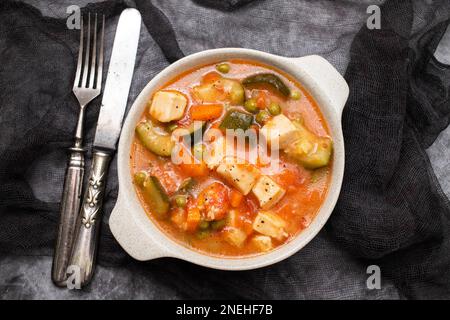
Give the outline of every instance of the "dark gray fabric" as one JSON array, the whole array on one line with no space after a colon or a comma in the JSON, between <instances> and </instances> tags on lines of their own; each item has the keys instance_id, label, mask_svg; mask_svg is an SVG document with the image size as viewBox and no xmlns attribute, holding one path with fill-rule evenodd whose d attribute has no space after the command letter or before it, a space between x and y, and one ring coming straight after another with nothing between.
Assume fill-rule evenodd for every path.
<instances>
[{"instance_id":1,"label":"dark gray fabric","mask_svg":"<svg viewBox=\"0 0 450 320\"><path fill-rule=\"evenodd\" d=\"M382 13L382 30L372 31L363 28L353 41L350 64L346 76L352 91L343 115L343 127L346 144L346 171L341 195L335 212L328 226L337 240L358 256L376 260L382 270L386 270L403 293L409 296L417 294L414 290L417 281L430 281L429 288L437 298L436 285L440 284L440 295L449 295L450 278L444 271L450 264L450 257L446 254L450 249L450 206L431 173L429 161L423 151L448 124L450 112L449 96L450 72L441 68L430 58L449 22L438 25L418 38L411 39L413 12L410 1L387 2ZM427 285L422 285L421 292L426 292Z\"/></svg>"},{"instance_id":2,"label":"dark gray fabric","mask_svg":"<svg viewBox=\"0 0 450 320\"><path fill-rule=\"evenodd\" d=\"M274 266L254 271L232 273L209 270L171 259L140 263L132 261L110 236L107 218L117 195L115 159L112 164L109 177L100 251L101 268L95 284L84 292L68 292L66 296L71 298L102 297L98 287L103 274L108 280L103 289L122 286L111 298L325 298L420 298L449 297L448 278L441 274L449 265L443 252L447 243L448 216L444 215L445 205L423 150L447 124L448 90L442 70L424 60L426 48L433 48L433 41L439 38L450 11L444 0L424 7L420 1L401 1L395 6L384 10L382 31L369 32L363 27L352 47L352 61L346 76L352 88L352 95L344 116L344 128L348 147L346 180L341 200L330 224L304 249L293 257ZM6 1L0 3L0 79L2 110L0 121L0 246L2 275L13 274L12 255L50 254L56 232L57 212L66 157L65 150L70 144L78 107L70 92L77 49L77 32L65 29L65 9L72 1L50 2L27 0L28 5ZM107 13L107 43L111 45L118 14L124 6L137 6L144 17L135 75L130 96L130 103L150 78L171 62L187 54L208 48L228 46L248 47L288 56L299 56L316 53L326 56L342 73L346 69L351 41L366 19L365 9L373 1L194 1L157 0L131 2L108 1L87 5L90 1L80 1L80 6ZM48 260L31 268L20 267L19 276L0 279L0 295L25 298L44 297L26 272L48 272ZM381 290L368 290L365 283L368 264L378 264L382 267L383 283ZM98 100L89 107L86 139L91 143L99 104ZM438 96L416 96L409 88ZM424 117L430 113L435 116L436 101L441 108L435 117ZM388 140L376 139L381 134L388 134ZM20 258L19 263L30 263L29 258ZM133 274L131 285L125 270ZM21 293L26 289L34 294Z\"/></svg>"}]
</instances>

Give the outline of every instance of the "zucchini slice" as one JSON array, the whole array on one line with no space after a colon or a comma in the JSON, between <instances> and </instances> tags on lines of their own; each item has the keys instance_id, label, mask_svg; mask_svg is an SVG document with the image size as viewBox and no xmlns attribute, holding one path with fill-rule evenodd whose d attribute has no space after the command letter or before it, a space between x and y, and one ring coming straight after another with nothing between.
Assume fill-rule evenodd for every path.
<instances>
[{"instance_id":1,"label":"zucchini slice","mask_svg":"<svg viewBox=\"0 0 450 320\"><path fill-rule=\"evenodd\" d=\"M193 88L193 94L196 100L202 103L209 103L228 102L233 105L243 105L245 98L245 92L243 87L240 82L236 80L221 77L213 82L209 82L203 83Z\"/></svg>"},{"instance_id":2,"label":"zucchini slice","mask_svg":"<svg viewBox=\"0 0 450 320\"><path fill-rule=\"evenodd\" d=\"M170 156L175 143L171 138L170 134L164 134L163 129L156 131L156 127L149 121L139 123L136 127L136 133L139 139L143 144L146 148L157 155L166 157Z\"/></svg>"},{"instance_id":3,"label":"zucchini slice","mask_svg":"<svg viewBox=\"0 0 450 320\"><path fill-rule=\"evenodd\" d=\"M328 165L331 158L333 146L332 140L327 137L319 137L310 131L298 121L292 121L299 133L300 138L285 150L286 154L308 169L316 169Z\"/></svg>"},{"instance_id":4,"label":"zucchini slice","mask_svg":"<svg viewBox=\"0 0 450 320\"><path fill-rule=\"evenodd\" d=\"M231 110L229 111L228 111L221 123L219 127L220 128L225 130L228 129L232 129L234 130L239 129L246 130L252 125L253 121L253 115L236 110Z\"/></svg>"},{"instance_id":5,"label":"zucchini slice","mask_svg":"<svg viewBox=\"0 0 450 320\"><path fill-rule=\"evenodd\" d=\"M142 188L144 195L147 200L147 203L152 214L153 214L159 219L165 219L168 217L167 214L169 211L170 205L170 201L168 196L166 192L157 177L153 176L149 176L142 182L139 183L140 179L135 179L136 183Z\"/></svg>"},{"instance_id":6,"label":"zucchini slice","mask_svg":"<svg viewBox=\"0 0 450 320\"><path fill-rule=\"evenodd\" d=\"M258 74L251 76L250 76L243 80L243 85L246 86L261 84L266 84L271 86L272 87L281 94L287 98L290 94L290 90L281 79L277 76L273 74L269 73L260 73L262 74Z\"/></svg>"}]
</instances>

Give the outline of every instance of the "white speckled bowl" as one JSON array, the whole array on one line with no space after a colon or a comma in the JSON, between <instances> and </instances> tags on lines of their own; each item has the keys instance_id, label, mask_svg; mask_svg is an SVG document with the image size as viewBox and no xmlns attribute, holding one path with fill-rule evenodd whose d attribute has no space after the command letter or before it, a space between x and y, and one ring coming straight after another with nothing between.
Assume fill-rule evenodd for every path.
<instances>
[{"instance_id":1,"label":"white speckled bowl","mask_svg":"<svg viewBox=\"0 0 450 320\"><path fill-rule=\"evenodd\" d=\"M123 248L134 258L138 260L148 260L164 257L174 257L207 267L226 270L246 270L267 266L287 258L303 248L321 229L329 218L338 198L343 177L344 165L344 145L341 124L341 114L349 93L348 84L332 65L320 56L309 56L298 58L287 58L253 50L237 48L224 48L204 51L190 55L174 63L165 69L149 82L137 98L129 112L122 131L118 151L118 164L119 194L118 199L109 221L112 233ZM198 66L219 62L228 59L244 59L253 60L276 67L297 79L309 92L317 102L329 125L334 143L334 158L331 184L326 198L319 212L308 228L302 231L296 238L268 253L255 256L240 258L221 258L207 255L191 249L180 244L165 234L149 219L139 201L134 188L130 171L129 160L130 149L134 135L134 129L142 114L151 95L167 82L183 72Z\"/></svg>"}]
</instances>

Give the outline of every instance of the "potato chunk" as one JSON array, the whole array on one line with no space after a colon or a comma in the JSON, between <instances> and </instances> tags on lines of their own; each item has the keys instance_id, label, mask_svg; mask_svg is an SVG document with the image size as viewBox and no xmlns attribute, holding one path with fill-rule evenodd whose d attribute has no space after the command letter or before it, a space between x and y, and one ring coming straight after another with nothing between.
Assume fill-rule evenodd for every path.
<instances>
[{"instance_id":1,"label":"potato chunk","mask_svg":"<svg viewBox=\"0 0 450 320\"><path fill-rule=\"evenodd\" d=\"M269 209L279 202L284 195L286 191L282 188L275 182L267 176L261 176L256 183L252 189L253 194L255 195L259 202L260 207L264 209Z\"/></svg>"},{"instance_id":2,"label":"potato chunk","mask_svg":"<svg viewBox=\"0 0 450 320\"><path fill-rule=\"evenodd\" d=\"M197 102L206 103L228 102L233 105L238 105L243 104L245 97L245 92L243 87L240 82L236 80L223 78L219 75L212 81L202 81L202 84L198 85L193 88L193 95Z\"/></svg>"},{"instance_id":3,"label":"potato chunk","mask_svg":"<svg viewBox=\"0 0 450 320\"><path fill-rule=\"evenodd\" d=\"M246 233L243 231L237 228L231 227L227 227L223 232L224 239L229 243L234 246L238 247L242 247L247 237Z\"/></svg>"},{"instance_id":4,"label":"potato chunk","mask_svg":"<svg viewBox=\"0 0 450 320\"><path fill-rule=\"evenodd\" d=\"M281 114L274 117L270 120L261 128L260 132L265 138L267 142L270 146L274 147L278 144L279 149L284 149L297 139L298 139L298 131L295 125L284 115Z\"/></svg>"},{"instance_id":5,"label":"potato chunk","mask_svg":"<svg viewBox=\"0 0 450 320\"><path fill-rule=\"evenodd\" d=\"M226 225L232 227L237 227L239 224L239 214L237 210L233 209L232 209L228 211L228 212L226 220Z\"/></svg>"},{"instance_id":6,"label":"potato chunk","mask_svg":"<svg viewBox=\"0 0 450 320\"><path fill-rule=\"evenodd\" d=\"M285 221L273 212L267 211L262 211L258 213L258 214L253 223L253 229L258 232L264 235L269 236L278 240L284 240L282 239L288 236L284 229L286 225Z\"/></svg>"},{"instance_id":7,"label":"potato chunk","mask_svg":"<svg viewBox=\"0 0 450 320\"><path fill-rule=\"evenodd\" d=\"M153 97L149 112L152 117L161 122L168 122L181 119L183 117L187 103L187 99L183 94L173 91L158 91Z\"/></svg>"},{"instance_id":8,"label":"potato chunk","mask_svg":"<svg viewBox=\"0 0 450 320\"><path fill-rule=\"evenodd\" d=\"M213 169L217 168L222 161L223 159L226 155L226 138L222 136L220 136L213 142L209 145L207 149L207 153L204 155L204 159L209 169Z\"/></svg>"},{"instance_id":9,"label":"potato chunk","mask_svg":"<svg viewBox=\"0 0 450 320\"><path fill-rule=\"evenodd\" d=\"M246 195L250 192L256 181L259 176L259 171L254 167L248 164L233 163L229 160L219 165L216 171L220 175L228 182L237 189L243 194Z\"/></svg>"},{"instance_id":10,"label":"potato chunk","mask_svg":"<svg viewBox=\"0 0 450 320\"><path fill-rule=\"evenodd\" d=\"M271 238L268 236L260 235L256 235L251 239L251 243L259 250L263 252L265 252L271 250L273 247Z\"/></svg>"},{"instance_id":11,"label":"potato chunk","mask_svg":"<svg viewBox=\"0 0 450 320\"><path fill-rule=\"evenodd\" d=\"M224 136L220 136L215 140L207 146L206 151L203 156L204 160L208 167L208 168L212 170L217 168L223 161L226 157L230 158L232 155L236 155L245 154L247 149L245 143L237 143L235 146L234 140L228 139Z\"/></svg>"}]
</instances>

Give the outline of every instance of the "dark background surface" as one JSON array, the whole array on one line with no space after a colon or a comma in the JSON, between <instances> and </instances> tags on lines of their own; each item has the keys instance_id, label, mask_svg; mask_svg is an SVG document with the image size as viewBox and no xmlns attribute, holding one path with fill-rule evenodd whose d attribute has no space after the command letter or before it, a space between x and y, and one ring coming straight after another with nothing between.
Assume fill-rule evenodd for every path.
<instances>
[{"instance_id":1,"label":"dark background surface","mask_svg":"<svg viewBox=\"0 0 450 320\"><path fill-rule=\"evenodd\" d=\"M134 263L120 251L104 250L118 254L103 255L92 285L84 291L69 291L55 288L50 281L51 258L45 244L31 250L24 246L14 249L16 255L0 253L0 298L71 298L75 299L130 298L232 298L236 297L259 298L324 299L369 298L450 297L444 284L434 292L430 292L427 284L417 283L411 291L406 291L389 277L382 277L382 290L368 290L366 286L366 268L377 261L358 258L336 241L336 235L325 228L311 243L295 256L273 267L255 271L234 273L224 286L220 280L227 273L213 271L170 259L163 259L146 263ZM211 8L199 1L153 0L151 10L144 16L137 62L130 97L130 103L150 79L181 54L185 55L209 48L234 46L252 48L287 56L301 56L309 54L321 54L331 62L342 74L346 72L350 57L350 47L353 39L368 17L365 9L375 1L257 1L235 8ZM27 1L30 7L17 7L18 18L25 11L30 10L31 21L18 21L24 30L16 29L19 44L10 45L0 30L0 41L2 72L7 72L7 58L10 53L17 60L18 54L27 72L23 81L27 90L14 104L19 107L14 114L2 114L2 123L14 128L16 121L26 118L28 113L35 112L37 118L29 123L30 127L48 125L48 134L55 135L51 145L42 146L27 166L26 179L34 197L46 204L49 211L57 211L66 161L65 148L69 146L78 108L70 92L73 69L75 65L77 49L77 32L64 29L67 8L74 1ZM449 162L450 150L450 129L446 129L427 150L437 177L445 193L450 196ZM448 18L448 7L429 6L423 1L413 1L412 33L418 34ZM109 15L106 35L109 51L114 35L115 25L122 3L108 1ZM87 142L92 141L99 101L88 107ZM166 19L170 21L174 34L165 35L157 28L148 31L147 26ZM39 59L33 59L36 49L39 56L51 59L52 67L43 71ZM443 60L450 47L448 36L439 49L438 56ZM112 177L108 183L109 196L113 199L117 191ZM52 240L55 234L51 231L38 238ZM25 225L7 225L8 229L34 227ZM80 8L95 1L77 1ZM115 202L111 199L105 209L108 213ZM109 175L115 177L114 161ZM39 101L37 109L30 97ZM5 129L3 139L11 138ZM53 119L45 119L46 114L52 114ZM63 42L52 41L55 35ZM177 45L169 42L173 35ZM56 98L50 89L60 93ZM44 218L42 231L46 230ZM421 292L421 286L428 288Z\"/></svg>"}]
</instances>

